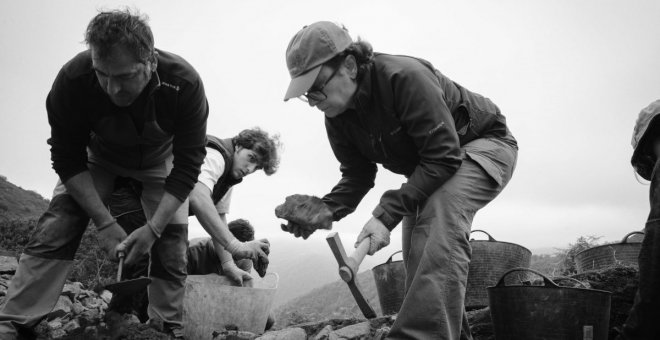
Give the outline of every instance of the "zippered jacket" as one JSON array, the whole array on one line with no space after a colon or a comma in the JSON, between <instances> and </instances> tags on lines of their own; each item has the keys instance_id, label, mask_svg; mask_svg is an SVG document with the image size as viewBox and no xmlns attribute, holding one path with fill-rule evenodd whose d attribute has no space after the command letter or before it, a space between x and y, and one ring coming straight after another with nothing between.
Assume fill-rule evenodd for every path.
<instances>
[{"instance_id":1,"label":"zippered jacket","mask_svg":"<svg viewBox=\"0 0 660 340\"><path fill-rule=\"evenodd\" d=\"M196 182L205 154L206 123L209 109L202 82L197 72L182 58L174 54L159 50L157 68L150 81L135 102L128 107L119 107L113 104L100 86L96 75L92 67L91 52L87 50L79 54L63 66L55 80L47 99L46 104L51 131L50 140L52 166L64 183L74 175L87 170L88 152L90 157L98 157L129 169L146 169L160 164L173 154L173 168L166 179L165 190L182 201L186 199Z\"/></svg>"},{"instance_id":2,"label":"zippered jacket","mask_svg":"<svg viewBox=\"0 0 660 340\"><path fill-rule=\"evenodd\" d=\"M334 220L338 220L353 212L366 193L373 187L378 164L395 173L405 175L408 179L399 189L386 191L372 213L391 230L407 215L413 215L426 199L456 172L462 161L460 147L474 139L486 137L501 138L515 148L517 143L506 126L505 118L496 105L487 98L463 88L439 72L427 61L407 56L399 56L376 53L373 63L369 65L358 81L358 88L353 98L353 108L333 118L325 118L327 134L333 151L340 164L341 180L323 200L333 212Z\"/></svg>"}]
</instances>

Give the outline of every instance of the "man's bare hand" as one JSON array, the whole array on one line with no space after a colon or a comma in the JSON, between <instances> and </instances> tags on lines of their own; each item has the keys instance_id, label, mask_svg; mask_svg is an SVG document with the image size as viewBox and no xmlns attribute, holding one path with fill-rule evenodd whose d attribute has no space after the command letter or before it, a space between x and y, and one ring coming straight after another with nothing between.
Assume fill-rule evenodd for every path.
<instances>
[{"instance_id":1,"label":"man's bare hand","mask_svg":"<svg viewBox=\"0 0 660 340\"><path fill-rule=\"evenodd\" d=\"M135 230L122 242L116 247L116 252L123 252L126 254L125 265L131 265L137 263L137 261L147 254L150 250L157 238L157 237L149 226L145 224L145 225Z\"/></svg>"},{"instance_id":2,"label":"man's bare hand","mask_svg":"<svg viewBox=\"0 0 660 340\"><path fill-rule=\"evenodd\" d=\"M98 231L98 240L101 248L107 255L110 260L114 261L118 261L117 255L116 248L127 236L125 232L119 224L115 221L109 225L105 226L102 230Z\"/></svg>"}]
</instances>

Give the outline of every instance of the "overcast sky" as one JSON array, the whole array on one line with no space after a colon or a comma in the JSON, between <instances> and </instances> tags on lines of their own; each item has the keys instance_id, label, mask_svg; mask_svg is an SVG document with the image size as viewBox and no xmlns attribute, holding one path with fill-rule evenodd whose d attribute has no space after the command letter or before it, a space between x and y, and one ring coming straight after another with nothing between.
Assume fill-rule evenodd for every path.
<instances>
[{"instance_id":1,"label":"overcast sky","mask_svg":"<svg viewBox=\"0 0 660 340\"><path fill-rule=\"evenodd\" d=\"M477 214L472 229L485 229L496 239L520 244L528 248L562 247L584 235L602 236L601 241L617 241L630 231L642 229L648 212L648 184L638 183L630 165L632 128L639 111L660 96L659 1L413 1L190 1L50 1L8 0L0 2L0 103L0 173L15 184L50 198L57 178L50 164L45 98L60 67L86 46L82 42L85 27L98 10L126 5L137 8L149 16L157 47L184 56L202 76L210 106L208 133L227 138L246 128L256 126L281 135L284 146L280 171L269 178L262 173L250 176L235 190L229 219L246 218L257 227L258 237L293 238L281 231L273 210L289 194L325 195L340 178L339 166L328 145L321 112L297 100L282 102L289 78L283 55L289 40L302 26L322 19L344 23L354 38L358 36L372 43L377 52L414 55L431 61L441 72L467 88L492 99L499 106L520 146L518 165L511 182L499 197ZM346 245L351 244L385 190L398 188L405 178L380 169L376 185L354 214L335 224ZM319 232L305 242L325 248L325 232ZM400 249L400 226L392 236L393 242L383 253ZM191 237L205 235L197 221L191 221Z\"/></svg>"}]
</instances>

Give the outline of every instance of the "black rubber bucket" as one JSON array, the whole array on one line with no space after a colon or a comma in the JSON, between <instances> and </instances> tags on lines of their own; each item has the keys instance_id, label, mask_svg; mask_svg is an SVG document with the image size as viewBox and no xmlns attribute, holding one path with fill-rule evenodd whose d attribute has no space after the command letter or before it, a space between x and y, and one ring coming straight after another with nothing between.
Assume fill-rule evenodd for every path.
<instances>
[{"instance_id":1,"label":"black rubber bucket","mask_svg":"<svg viewBox=\"0 0 660 340\"><path fill-rule=\"evenodd\" d=\"M641 247L641 241L635 242L629 242L630 237L637 234L644 235L640 230L626 234L620 243L607 244L598 246L583 250L575 255L575 261L577 272L580 273L592 270L599 270L618 265L631 266L638 267L638 258Z\"/></svg>"},{"instance_id":2,"label":"black rubber bucket","mask_svg":"<svg viewBox=\"0 0 660 340\"><path fill-rule=\"evenodd\" d=\"M383 315L389 315L398 313L404 297L405 289L405 269L402 261L392 261L393 256L402 251L397 251L391 255L385 263L375 266L372 270L379 299L381 308Z\"/></svg>"},{"instance_id":3,"label":"black rubber bucket","mask_svg":"<svg viewBox=\"0 0 660 340\"><path fill-rule=\"evenodd\" d=\"M488 306L488 294L486 288L495 285L500 278L507 270L520 267L527 268L530 266L531 258L531 251L522 246L512 243L496 241L491 235L482 230L474 230L470 233L481 232L488 236L488 240L471 240L472 256L469 269L465 300L465 308L468 310L479 309ZM515 282L513 277L508 278L507 284L515 283L527 280L527 273L523 273L522 277L514 278L518 281Z\"/></svg>"},{"instance_id":4,"label":"black rubber bucket","mask_svg":"<svg viewBox=\"0 0 660 340\"><path fill-rule=\"evenodd\" d=\"M611 293L606 291L582 288L574 288L560 287L544 275L536 271L526 268L515 268L506 272L499 281L496 286L487 288L490 302L490 308L496 339L517 340L606 340L608 336L611 298ZM544 286L532 286L528 285L506 286L503 279L510 273L515 271L525 271L535 273L543 278Z\"/></svg>"}]
</instances>

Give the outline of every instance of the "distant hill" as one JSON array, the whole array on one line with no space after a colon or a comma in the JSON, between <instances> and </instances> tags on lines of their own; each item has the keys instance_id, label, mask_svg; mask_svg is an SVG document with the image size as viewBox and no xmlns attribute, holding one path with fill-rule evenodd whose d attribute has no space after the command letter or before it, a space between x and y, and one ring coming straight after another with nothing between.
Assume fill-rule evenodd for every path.
<instances>
[{"instance_id":1,"label":"distant hill","mask_svg":"<svg viewBox=\"0 0 660 340\"><path fill-rule=\"evenodd\" d=\"M0 219L5 221L17 219L32 218L40 216L48 207L49 201L34 191L24 189L9 182L5 176L0 175Z\"/></svg>"},{"instance_id":2,"label":"distant hill","mask_svg":"<svg viewBox=\"0 0 660 340\"><path fill-rule=\"evenodd\" d=\"M275 328L281 328L293 324L336 318L364 318L355 300L348 287L347 283L341 280L337 280L333 282L312 290L306 294L293 299L289 301L275 310L276 318ZM369 302L378 316L382 315L379 300L373 275L371 270L366 270L359 273L357 279L362 293ZM338 277L336 269L333 273Z\"/></svg>"}]
</instances>

